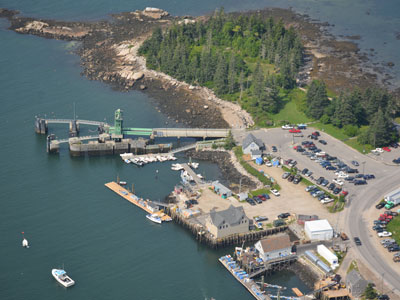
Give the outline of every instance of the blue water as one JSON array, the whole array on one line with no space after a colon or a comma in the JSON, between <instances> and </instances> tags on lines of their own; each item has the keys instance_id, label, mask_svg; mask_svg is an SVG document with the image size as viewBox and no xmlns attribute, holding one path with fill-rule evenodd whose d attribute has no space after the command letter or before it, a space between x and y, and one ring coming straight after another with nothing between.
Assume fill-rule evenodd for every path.
<instances>
[{"instance_id":1,"label":"blue water","mask_svg":"<svg viewBox=\"0 0 400 300\"><path fill-rule=\"evenodd\" d=\"M190 234L175 224L156 225L148 222L144 213L106 189L103 184L117 177L135 184L136 194L156 200L163 199L179 180L178 174L169 169L169 164L153 164L140 169L126 165L117 157L71 158L65 148L57 155L47 155L45 148L45 137L34 134L33 125L34 116L38 114L63 118L72 117L75 101L78 118L110 121L116 108L123 108L126 125L133 127L162 127L168 119L153 108L153 100L141 92L120 93L114 91L107 85L80 76L79 58L71 53L72 43L16 34L6 29L7 22L0 19L0 135L2 143L0 150L0 213L0 299L201 299L213 297L217 299L253 299L219 264L216 258L230 250L213 251L197 244ZM394 37L394 30L398 28L399 18L396 14L400 5L395 1L331 1L189 1L107 1L103 0L77 1L22 1L0 0L0 6L20 10L26 15L38 17L74 20L92 20L107 17L108 13L140 9L149 6L161 7L175 14L203 14L223 5L227 10L256 9L268 5L291 6L316 18L336 24L333 29L337 34L362 35L361 44L377 49L382 57L399 65L398 41ZM64 265L77 282L76 286L67 290L57 285L50 275L50 269ZM285 276L271 276L267 281L290 286L294 285L304 292L309 290L292 274L286 272ZM216 166L202 162L200 172L210 179L218 178L220 174ZM28 250L21 247L21 231L25 231L32 247ZM53 125L52 132L61 137L66 137L66 127ZM369 16L363 12L368 9L372 11Z\"/></svg>"}]
</instances>

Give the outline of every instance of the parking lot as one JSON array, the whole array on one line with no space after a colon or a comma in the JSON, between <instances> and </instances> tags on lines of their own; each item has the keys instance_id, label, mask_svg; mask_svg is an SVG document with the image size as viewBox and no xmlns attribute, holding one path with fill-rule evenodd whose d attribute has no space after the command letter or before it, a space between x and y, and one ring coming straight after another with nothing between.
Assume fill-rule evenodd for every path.
<instances>
[{"instance_id":1,"label":"parking lot","mask_svg":"<svg viewBox=\"0 0 400 300\"><path fill-rule=\"evenodd\" d=\"M284 160L293 159L297 161L296 167L300 170L306 168L313 172L312 176L317 180L321 175L331 183L337 176L334 171L327 170L313 160L292 148L296 145L300 145L304 141L313 141L315 146L331 156L336 157L350 167L357 169L359 173L368 174L373 174L377 179L386 172L382 166L382 161L391 161L395 157L400 156L400 149L394 149L390 152L381 153L379 156L372 155L366 156L347 146L344 146L342 142L320 131L320 136L318 140L312 140L306 137L316 130L310 129L302 130L301 134L294 134L280 128L272 128L274 129L262 130L253 133L256 137L260 139L265 143L267 152L271 152L271 147L276 145L277 152L273 154L280 157ZM342 189L349 191L350 196L364 187L362 185L356 186L352 183L343 180ZM359 163L358 167L351 165L353 160ZM325 146L318 141L323 140L327 142ZM351 177L357 174L350 174Z\"/></svg>"}]
</instances>

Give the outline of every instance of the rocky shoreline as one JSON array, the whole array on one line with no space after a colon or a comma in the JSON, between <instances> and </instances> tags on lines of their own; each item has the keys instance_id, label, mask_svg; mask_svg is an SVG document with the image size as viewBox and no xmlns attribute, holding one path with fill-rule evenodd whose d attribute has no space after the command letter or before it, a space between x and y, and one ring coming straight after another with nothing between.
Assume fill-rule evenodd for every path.
<instances>
[{"instance_id":1,"label":"rocky shoreline","mask_svg":"<svg viewBox=\"0 0 400 300\"><path fill-rule=\"evenodd\" d=\"M218 165L224 179L220 181L227 186L235 193L239 193L240 181L242 190L253 190L257 188L261 188L259 181L251 175L246 172L243 168L241 168L234 155L232 151L210 150L205 150L197 151L192 150L185 152L185 155L194 159L200 160L204 160L212 162Z\"/></svg>"},{"instance_id":2,"label":"rocky shoreline","mask_svg":"<svg viewBox=\"0 0 400 300\"><path fill-rule=\"evenodd\" d=\"M172 123L180 123L192 127L222 128L231 127L241 128L252 126L254 123L250 115L236 104L219 99L212 91L206 88L188 85L162 73L147 69L145 59L136 53L143 41L151 34L154 28L159 27L165 28L174 22L194 22L198 19L187 17L173 17L161 9L147 8L143 11L127 12L112 15L111 21L83 22L67 22L51 20L42 20L19 16L17 11L0 9L0 17L7 18L10 22L10 29L22 34L31 34L47 38L80 41L81 43L76 52L81 58L82 75L92 80L98 80L109 84L115 89L123 91L132 90L140 90L148 94L156 101L155 105L158 110L169 117L168 125ZM350 41L338 41L323 29L329 25L314 22L307 17L286 9L268 8L262 10L246 12L244 14L260 14L265 17L281 18L287 26L291 25L300 33L306 48L306 62L301 75L308 79L315 78L323 79L329 88L338 92L356 87L362 88L380 83L385 84L386 77L377 75L378 73L362 67L367 58L359 53L357 45Z\"/></svg>"}]
</instances>

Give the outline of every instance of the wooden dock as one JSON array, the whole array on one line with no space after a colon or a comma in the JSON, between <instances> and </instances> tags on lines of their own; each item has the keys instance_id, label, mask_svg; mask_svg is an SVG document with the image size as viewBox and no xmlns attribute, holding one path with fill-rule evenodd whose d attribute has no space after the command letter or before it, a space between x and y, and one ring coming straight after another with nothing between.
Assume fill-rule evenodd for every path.
<instances>
[{"instance_id":1,"label":"wooden dock","mask_svg":"<svg viewBox=\"0 0 400 300\"><path fill-rule=\"evenodd\" d=\"M236 263L236 261L232 259L230 255L226 255L219 258L219 260L222 264L229 272L235 278L257 299L262 300L270 300L272 299L259 288L259 287L252 279L248 278L248 274L239 267Z\"/></svg>"},{"instance_id":2,"label":"wooden dock","mask_svg":"<svg viewBox=\"0 0 400 300\"><path fill-rule=\"evenodd\" d=\"M133 204L147 212L151 214L155 214L159 215L162 221L170 221L173 219L163 212L163 210L155 211L151 208L152 201L148 200L144 200L141 198L132 193L128 190L121 186L116 182L110 182L105 184L105 186Z\"/></svg>"},{"instance_id":3,"label":"wooden dock","mask_svg":"<svg viewBox=\"0 0 400 300\"><path fill-rule=\"evenodd\" d=\"M203 183L203 180L199 178L195 172L190 168L188 164L184 163L182 164L181 164L185 171L192 177L196 184L198 184L198 185Z\"/></svg>"}]
</instances>

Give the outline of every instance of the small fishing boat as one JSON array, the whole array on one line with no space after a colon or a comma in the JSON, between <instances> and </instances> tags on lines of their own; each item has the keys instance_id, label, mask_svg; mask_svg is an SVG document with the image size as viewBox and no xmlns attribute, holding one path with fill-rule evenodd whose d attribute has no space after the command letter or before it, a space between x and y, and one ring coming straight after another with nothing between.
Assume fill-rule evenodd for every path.
<instances>
[{"instance_id":1,"label":"small fishing boat","mask_svg":"<svg viewBox=\"0 0 400 300\"><path fill-rule=\"evenodd\" d=\"M156 223L161 224L162 222L161 218L158 215L154 214L148 214L147 216L146 214L146 218L147 218L152 221Z\"/></svg>"},{"instance_id":2,"label":"small fishing boat","mask_svg":"<svg viewBox=\"0 0 400 300\"><path fill-rule=\"evenodd\" d=\"M132 162L128 159L124 159L124 162L128 164Z\"/></svg>"},{"instance_id":3,"label":"small fishing boat","mask_svg":"<svg viewBox=\"0 0 400 300\"><path fill-rule=\"evenodd\" d=\"M193 162L189 162L188 164L191 168L196 169L199 167L199 163Z\"/></svg>"},{"instance_id":4,"label":"small fishing boat","mask_svg":"<svg viewBox=\"0 0 400 300\"><path fill-rule=\"evenodd\" d=\"M29 244L27 240L24 236L24 232L22 232L23 238L22 243L22 247L27 248L29 248Z\"/></svg>"},{"instance_id":5,"label":"small fishing boat","mask_svg":"<svg viewBox=\"0 0 400 300\"><path fill-rule=\"evenodd\" d=\"M53 277L62 285L65 287L69 287L75 284L74 280L71 279L67 274L65 270L61 269L52 269L51 274L52 272Z\"/></svg>"},{"instance_id":6,"label":"small fishing boat","mask_svg":"<svg viewBox=\"0 0 400 300\"><path fill-rule=\"evenodd\" d=\"M127 182L125 181L119 181L119 185L127 185Z\"/></svg>"}]
</instances>

